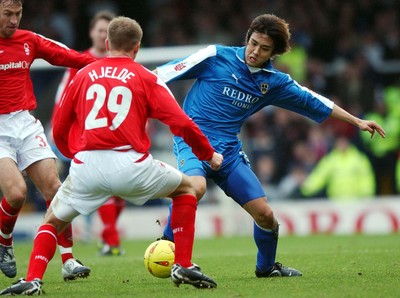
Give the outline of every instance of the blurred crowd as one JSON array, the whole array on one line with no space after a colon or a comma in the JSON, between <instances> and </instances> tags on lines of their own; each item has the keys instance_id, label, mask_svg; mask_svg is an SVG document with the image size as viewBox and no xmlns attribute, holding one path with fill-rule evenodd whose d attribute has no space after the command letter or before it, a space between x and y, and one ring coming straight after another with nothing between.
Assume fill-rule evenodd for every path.
<instances>
[{"instance_id":1,"label":"blurred crowd","mask_svg":"<svg viewBox=\"0 0 400 298\"><path fill-rule=\"evenodd\" d=\"M361 133L352 126L330 120L319 126L302 117L287 111L269 107L253 116L246 124L241 134L245 149L259 178L265 186L266 193L270 200L298 198L327 197L332 199L361 198L400 194L400 0L351 0L347 1L329 0L255 0L251 1L239 0L223 1L201 0L150 0L146 1L76 0L36 0L25 2L21 26L62 42L71 47L80 50L86 49L90 43L87 37L88 21L98 10L108 10L137 19L144 30L142 47L155 47L214 43L237 46L243 45L245 31L254 17L263 13L273 13L289 22L292 35L292 52L275 59L275 67L288 73L301 84L329 98L357 116L378 120L388 134L384 140L375 135L371 141L368 133ZM171 153L170 136L161 125L152 125L151 130L155 151ZM172 87L179 101L183 100L185 86Z\"/></svg>"}]
</instances>

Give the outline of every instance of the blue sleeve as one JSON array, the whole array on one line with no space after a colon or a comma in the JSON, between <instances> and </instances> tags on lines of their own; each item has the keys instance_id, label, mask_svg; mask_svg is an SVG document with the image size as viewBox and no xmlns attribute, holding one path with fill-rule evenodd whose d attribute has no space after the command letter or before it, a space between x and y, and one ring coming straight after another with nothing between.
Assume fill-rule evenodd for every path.
<instances>
[{"instance_id":1,"label":"blue sleeve","mask_svg":"<svg viewBox=\"0 0 400 298\"><path fill-rule=\"evenodd\" d=\"M279 83L282 84L277 90L273 97L274 99L271 104L300 114L320 123L327 119L331 115L334 103L327 98L305 87L300 85L292 79L288 75L284 75Z\"/></svg>"},{"instance_id":2,"label":"blue sleeve","mask_svg":"<svg viewBox=\"0 0 400 298\"><path fill-rule=\"evenodd\" d=\"M217 54L217 46L211 45L206 48L202 49L197 52L190 55L184 58L177 59L169 62L156 68L157 70L157 74L167 83L169 83L178 80L183 80L205 78L212 76L213 72L213 61Z\"/></svg>"}]
</instances>

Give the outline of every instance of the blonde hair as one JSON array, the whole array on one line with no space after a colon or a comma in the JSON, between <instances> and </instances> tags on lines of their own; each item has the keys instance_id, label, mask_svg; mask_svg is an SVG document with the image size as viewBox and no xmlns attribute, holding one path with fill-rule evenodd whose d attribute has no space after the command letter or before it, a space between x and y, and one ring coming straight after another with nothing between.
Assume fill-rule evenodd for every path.
<instances>
[{"instance_id":1,"label":"blonde hair","mask_svg":"<svg viewBox=\"0 0 400 298\"><path fill-rule=\"evenodd\" d=\"M137 21L127 17L120 16L113 19L109 24L107 32L107 36L109 43L110 50L114 50L129 51L133 49L139 42L140 44L143 34L143 32L141 27Z\"/></svg>"}]
</instances>

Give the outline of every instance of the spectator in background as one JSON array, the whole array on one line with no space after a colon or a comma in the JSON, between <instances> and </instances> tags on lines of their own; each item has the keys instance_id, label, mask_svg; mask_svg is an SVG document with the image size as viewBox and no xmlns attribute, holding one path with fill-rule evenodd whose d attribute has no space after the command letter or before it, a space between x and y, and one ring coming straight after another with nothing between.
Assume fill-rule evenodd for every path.
<instances>
[{"instance_id":1,"label":"spectator in background","mask_svg":"<svg viewBox=\"0 0 400 298\"><path fill-rule=\"evenodd\" d=\"M367 156L352 144L347 137L342 135L336 138L334 148L319 161L309 175L302 184L300 188L301 192L304 197L327 197L333 201L362 200L372 198L375 194L375 178L373 169Z\"/></svg>"},{"instance_id":2,"label":"spectator in background","mask_svg":"<svg viewBox=\"0 0 400 298\"><path fill-rule=\"evenodd\" d=\"M278 181L277 186L279 191L280 199L290 199L297 198L301 196L300 191L300 186L315 165L317 161L317 151L313 149L311 145L306 141L298 141L293 144L291 154L287 162L287 173Z\"/></svg>"},{"instance_id":3,"label":"spectator in background","mask_svg":"<svg viewBox=\"0 0 400 298\"><path fill-rule=\"evenodd\" d=\"M304 166L300 164L296 164L290 168L288 174L281 179L278 185L279 194L281 199L294 199L302 197L301 193L300 188L302 184L308 175L308 171Z\"/></svg>"},{"instance_id":4,"label":"spectator in background","mask_svg":"<svg viewBox=\"0 0 400 298\"><path fill-rule=\"evenodd\" d=\"M293 160L289 161L289 167L294 167L292 168L300 167L304 169L308 174L314 167L318 160L317 151L315 147L314 149L309 141L297 141L292 147L292 151L291 153L292 159ZM290 164L291 161L292 164Z\"/></svg>"},{"instance_id":5,"label":"spectator in background","mask_svg":"<svg viewBox=\"0 0 400 298\"><path fill-rule=\"evenodd\" d=\"M124 251L121 247L121 242L117 225L118 219L125 206L125 201L118 197L112 196L109 200L102 205L98 210L99 216L103 224L103 229L101 233L102 242L99 254L103 256L117 256L123 254ZM116 16L113 12L107 11L100 11L94 15L89 24L89 35L92 45L92 46L84 52L87 53L93 57L99 59L107 56L107 51L105 43L107 35L107 28L112 19ZM57 91L53 113L55 115L59 107L60 101L64 94L67 87L73 79L78 70L69 68L65 73ZM64 162L62 168L66 170L61 175L62 181L67 176L70 163L70 159L65 158L54 145L53 147L55 152L58 153L59 159ZM86 219L90 222L90 214Z\"/></svg>"},{"instance_id":6,"label":"spectator in background","mask_svg":"<svg viewBox=\"0 0 400 298\"><path fill-rule=\"evenodd\" d=\"M383 90L381 98L376 98L375 109L365 115L365 118L371 120L378 121L388 128L387 138L378 140L375 142L369 142L368 139L363 136L364 145L369 156L376 174L377 184L377 195L388 195L396 193L396 164L398 157L398 151L400 147L400 79L398 84L389 86Z\"/></svg>"},{"instance_id":7,"label":"spectator in background","mask_svg":"<svg viewBox=\"0 0 400 298\"><path fill-rule=\"evenodd\" d=\"M307 78L307 63L308 57L305 48L298 44L294 43L290 52L284 55L277 57L276 62L276 67L281 70L291 74L293 79L299 82L306 82Z\"/></svg>"},{"instance_id":8,"label":"spectator in background","mask_svg":"<svg viewBox=\"0 0 400 298\"><path fill-rule=\"evenodd\" d=\"M267 154L259 154L256 159L254 170L256 172L260 182L263 188L268 195L269 200L272 201L281 200L282 196L278 189L277 182L275 178L276 168L276 164L275 160L271 155Z\"/></svg>"}]
</instances>

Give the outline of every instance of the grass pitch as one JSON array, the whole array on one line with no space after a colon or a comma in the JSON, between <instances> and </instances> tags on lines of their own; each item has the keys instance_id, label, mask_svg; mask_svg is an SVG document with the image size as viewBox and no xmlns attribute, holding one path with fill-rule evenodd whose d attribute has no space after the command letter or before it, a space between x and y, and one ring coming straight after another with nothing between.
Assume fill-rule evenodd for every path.
<instances>
[{"instance_id":1,"label":"grass pitch","mask_svg":"<svg viewBox=\"0 0 400 298\"><path fill-rule=\"evenodd\" d=\"M74 256L93 269L89 279L66 282L61 278L61 263L58 252L50 264L44 278L44 291L48 297L187 297L222 297L226 298L255 297L400 297L400 234L379 236L358 235L352 236L334 236L324 235L301 237L288 236L280 238L277 257L277 261L302 271L304 276L295 278L256 278L254 274L256 247L251 237L241 237L206 239L196 239L195 244L193 261L201 266L205 273L215 279L219 287L213 290L197 289L189 285L182 285L177 289L169 279L159 279L152 276L144 268L143 255L146 248L154 240L123 241L123 246L126 251L125 256L115 257L98 257L96 243L75 243ZM26 273L32 242L16 242L15 247L18 269L17 277L23 277ZM1 276L0 288L8 287L14 280Z\"/></svg>"}]
</instances>

